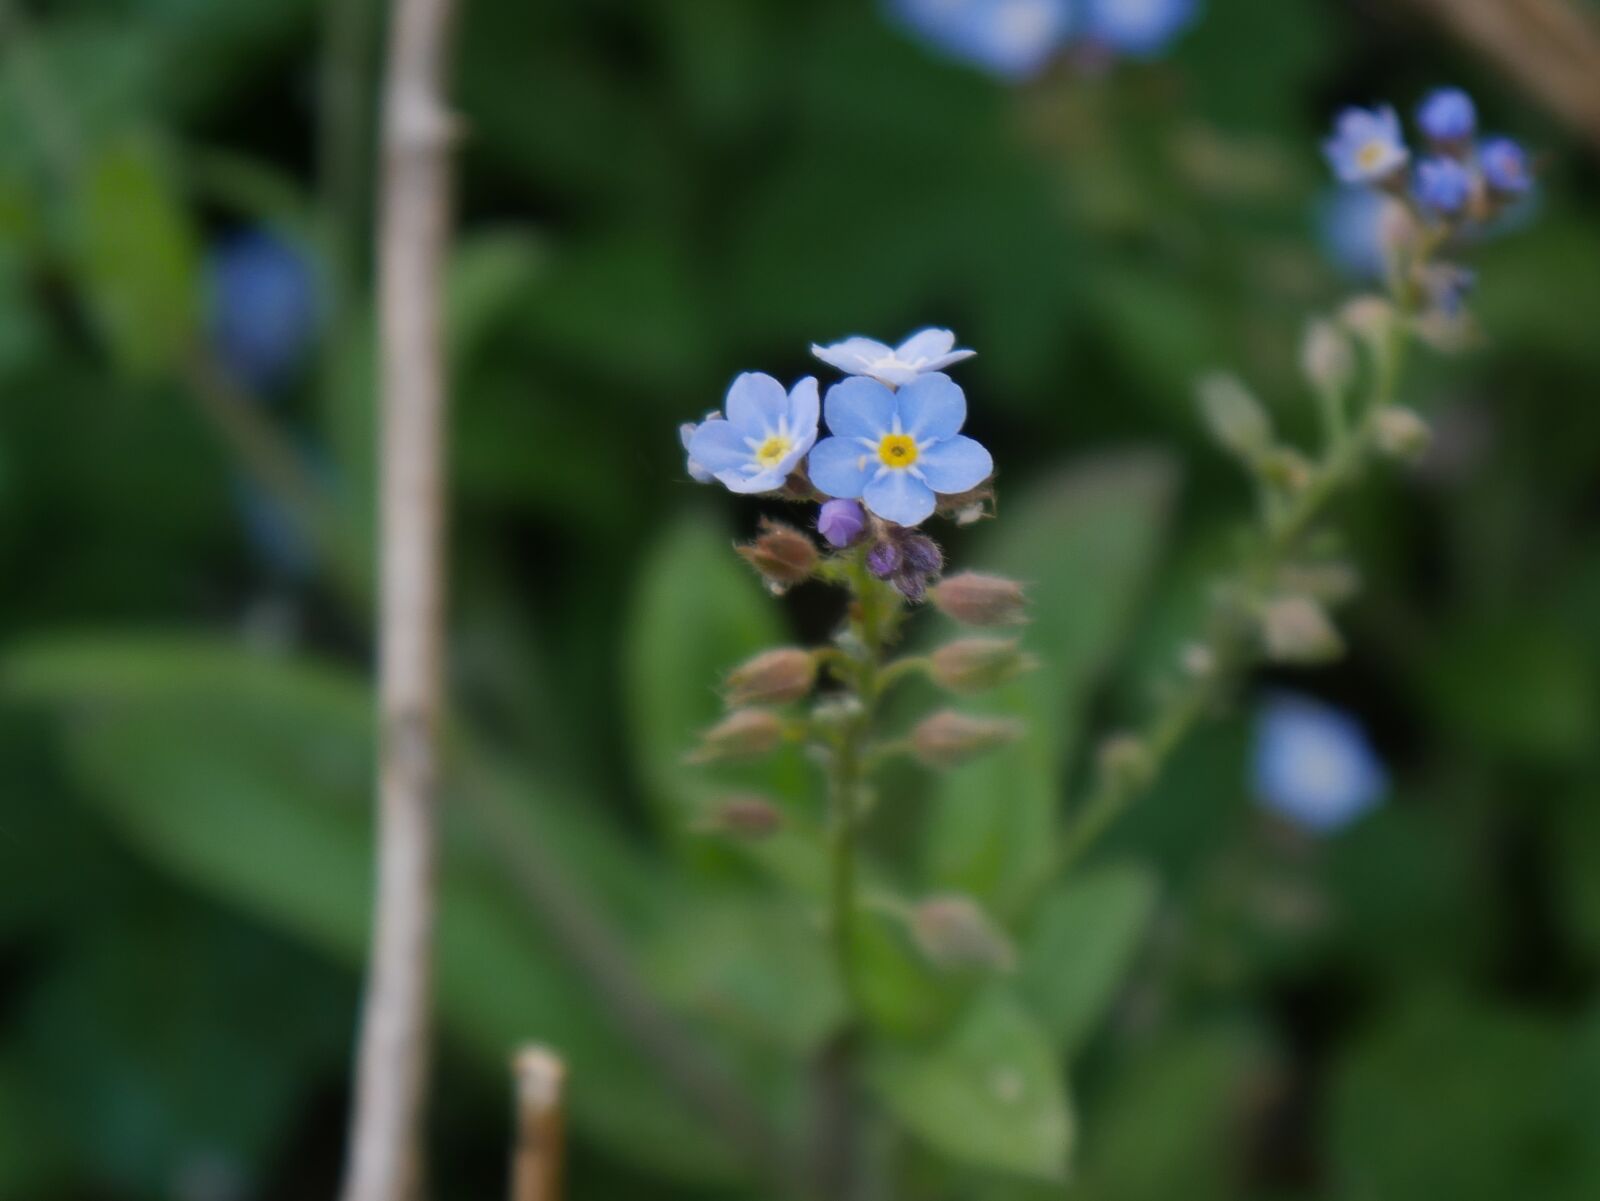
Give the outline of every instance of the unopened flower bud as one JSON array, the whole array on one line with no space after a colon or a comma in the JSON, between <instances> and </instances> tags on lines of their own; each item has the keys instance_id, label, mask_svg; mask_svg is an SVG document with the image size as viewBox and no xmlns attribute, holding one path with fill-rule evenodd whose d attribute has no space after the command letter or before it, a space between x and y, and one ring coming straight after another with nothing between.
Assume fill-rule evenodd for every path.
<instances>
[{"instance_id":1,"label":"unopened flower bud","mask_svg":"<svg viewBox=\"0 0 1600 1201\"><path fill-rule=\"evenodd\" d=\"M708 833L714 833L753 840L768 837L783 826L783 814L774 804L765 798L754 794L742 794L723 798L713 803L699 822L697 828Z\"/></svg>"},{"instance_id":2,"label":"unopened flower bud","mask_svg":"<svg viewBox=\"0 0 1600 1201\"><path fill-rule=\"evenodd\" d=\"M1376 347L1381 347L1386 340L1396 316L1394 305L1387 299L1374 295L1365 295L1350 300L1340 310L1339 321L1346 329Z\"/></svg>"},{"instance_id":3,"label":"unopened flower bud","mask_svg":"<svg viewBox=\"0 0 1600 1201\"><path fill-rule=\"evenodd\" d=\"M978 755L1005 745L1018 739L1024 730L1022 723L1014 719L979 717L944 709L924 719L913 730L911 740L916 757L929 767L944 769L954 767Z\"/></svg>"},{"instance_id":4,"label":"unopened flower bud","mask_svg":"<svg viewBox=\"0 0 1600 1201\"><path fill-rule=\"evenodd\" d=\"M775 714L765 709L747 708L735 710L702 734L700 747L690 756L691 761L703 763L726 759L757 757L768 753L780 746L784 733L783 721Z\"/></svg>"},{"instance_id":5,"label":"unopened flower bud","mask_svg":"<svg viewBox=\"0 0 1600 1201\"><path fill-rule=\"evenodd\" d=\"M1009 971L1015 966L1016 954L1011 942L975 901L962 895L946 895L927 898L915 906L909 918L912 936L921 952L937 967L952 970L983 969Z\"/></svg>"},{"instance_id":6,"label":"unopened flower bud","mask_svg":"<svg viewBox=\"0 0 1600 1201\"><path fill-rule=\"evenodd\" d=\"M798 648L779 648L762 653L734 669L727 678L726 700L731 707L753 704L780 704L800 699L810 692L816 680L817 664L814 654Z\"/></svg>"},{"instance_id":7,"label":"unopened flower bud","mask_svg":"<svg viewBox=\"0 0 1600 1201\"><path fill-rule=\"evenodd\" d=\"M884 540L873 546L869 551L866 558L866 564L869 571L876 578L886 580L892 578L900 569L903 559L899 546L894 541Z\"/></svg>"},{"instance_id":8,"label":"unopened flower bud","mask_svg":"<svg viewBox=\"0 0 1600 1201\"><path fill-rule=\"evenodd\" d=\"M1308 324L1301 346L1301 367L1306 378L1316 389L1337 395L1345 393L1352 381L1356 370L1355 355L1348 337L1337 325L1330 321L1319 319Z\"/></svg>"},{"instance_id":9,"label":"unopened flower bud","mask_svg":"<svg viewBox=\"0 0 1600 1201\"><path fill-rule=\"evenodd\" d=\"M935 575L943 570L944 560L942 552L936 543L925 535L915 534L903 539L902 551L903 563L901 571L914 572L926 577Z\"/></svg>"},{"instance_id":10,"label":"unopened flower bud","mask_svg":"<svg viewBox=\"0 0 1600 1201\"><path fill-rule=\"evenodd\" d=\"M938 648L929 658L929 674L936 684L952 692L969 695L983 692L1005 683L1037 665L1034 659L1020 651L1017 640L975 637L960 639Z\"/></svg>"},{"instance_id":11,"label":"unopened flower bud","mask_svg":"<svg viewBox=\"0 0 1600 1201\"><path fill-rule=\"evenodd\" d=\"M819 557L816 548L809 537L790 526L764 519L761 532L753 542L738 546L737 550L774 587L782 589L804 581L812 575Z\"/></svg>"},{"instance_id":12,"label":"unopened flower bud","mask_svg":"<svg viewBox=\"0 0 1600 1201\"><path fill-rule=\"evenodd\" d=\"M1415 459L1425 451L1431 440L1431 430L1423 419L1412 410L1402 407L1386 407L1375 415L1374 433L1377 444L1383 452L1396 458Z\"/></svg>"},{"instance_id":13,"label":"unopened flower bud","mask_svg":"<svg viewBox=\"0 0 1600 1201\"><path fill-rule=\"evenodd\" d=\"M1196 678L1208 677L1214 673L1217 665L1215 652L1210 646L1197 642L1192 642L1185 645L1180 652L1180 662L1185 672Z\"/></svg>"},{"instance_id":14,"label":"unopened flower bud","mask_svg":"<svg viewBox=\"0 0 1600 1201\"><path fill-rule=\"evenodd\" d=\"M1198 399L1205 424L1217 442L1230 452L1247 461L1253 460L1270 448L1273 433L1265 410L1237 378L1228 374L1216 373L1202 378L1198 385Z\"/></svg>"},{"instance_id":15,"label":"unopened flower bud","mask_svg":"<svg viewBox=\"0 0 1600 1201\"><path fill-rule=\"evenodd\" d=\"M1260 617L1262 637L1268 656L1276 662L1291 664L1318 664L1337 658L1343 651L1342 639L1324 609L1315 601L1305 596L1285 596L1269 602L1263 607Z\"/></svg>"},{"instance_id":16,"label":"unopened flower bud","mask_svg":"<svg viewBox=\"0 0 1600 1201\"><path fill-rule=\"evenodd\" d=\"M1262 476L1270 483L1288 493L1298 493L1310 484L1313 473L1312 464L1298 451L1289 447L1277 447L1261 459L1259 465Z\"/></svg>"},{"instance_id":17,"label":"unopened flower bud","mask_svg":"<svg viewBox=\"0 0 1600 1201\"><path fill-rule=\"evenodd\" d=\"M1026 622L1024 591L1020 584L1007 578L974 572L966 572L944 579L930 591L936 607L954 619L973 626L994 626Z\"/></svg>"},{"instance_id":18,"label":"unopened flower bud","mask_svg":"<svg viewBox=\"0 0 1600 1201\"><path fill-rule=\"evenodd\" d=\"M857 501L848 499L831 499L822 504L817 517L817 529L824 539L835 548L842 549L851 545L859 538L866 526L866 517L861 505Z\"/></svg>"},{"instance_id":19,"label":"unopened flower bud","mask_svg":"<svg viewBox=\"0 0 1600 1201\"><path fill-rule=\"evenodd\" d=\"M1097 761L1101 775L1125 789L1136 790L1144 787L1154 775L1155 767L1149 752L1142 740L1130 734L1117 734L1106 739L1098 748Z\"/></svg>"}]
</instances>

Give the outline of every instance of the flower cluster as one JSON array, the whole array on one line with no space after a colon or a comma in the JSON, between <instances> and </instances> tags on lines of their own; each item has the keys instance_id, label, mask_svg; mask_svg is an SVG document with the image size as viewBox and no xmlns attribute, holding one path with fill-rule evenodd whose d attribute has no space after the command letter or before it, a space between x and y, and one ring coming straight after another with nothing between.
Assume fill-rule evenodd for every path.
<instances>
[{"instance_id":1,"label":"flower cluster","mask_svg":"<svg viewBox=\"0 0 1600 1201\"><path fill-rule=\"evenodd\" d=\"M940 53L1010 81L1038 76L1064 50L1076 49L1092 62L1122 56L1143 60L1159 56L1198 19L1201 0L888 0L889 15L899 24Z\"/></svg>"},{"instance_id":2,"label":"flower cluster","mask_svg":"<svg viewBox=\"0 0 1600 1201\"><path fill-rule=\"evenodd\" d=\"M938 545L915 529L940 509L957 516L982 511L994 462L982 444L960 432L966 421L965 392L942 370L972 356L947 329L926 329L893 346L860 336L812 349L814 356L848 375L819 400L818 380L808 376L787 390L773 377L755 372L738 376L727 393L724 410L680 428L689 474L699 482L719 482L738 494L778 494L797 501L821 500L815 526L830 547L842 551L866 540L865 566L878 578L891 581L905 597L919 601L944 564ZM780 588L809 576L812 568L785 527L772 527L745 554ZM825 420L827 435L819 439L819 420Z\"/></svg>"},{"instance_id":3,"label":"flower cluster","mask_svg":"<svg viewBox=\"0 0 1600 1201\"><path fill-rule=\"evenodd\" d=\"M1347 243L1353 238L1373 244L1403 301L1453 317L1476 279L1470 270L1436 258L1437 253L1494 230L1504 215L1533 191L1534 178L1528 154L1520 144L1505 136L1480 137L1475 102L1459 88L1440 88L1425 98L1415 114L1422 147L1414 154L1394 107L1348 108L1339 113L1323 151L1340 183L1361 189L1370 202L1359 211L1370 214L1365 234L1340 233ZM1361 258L1359 247L1345 245L1341 258Z\"/></svg>"}]
</instances>

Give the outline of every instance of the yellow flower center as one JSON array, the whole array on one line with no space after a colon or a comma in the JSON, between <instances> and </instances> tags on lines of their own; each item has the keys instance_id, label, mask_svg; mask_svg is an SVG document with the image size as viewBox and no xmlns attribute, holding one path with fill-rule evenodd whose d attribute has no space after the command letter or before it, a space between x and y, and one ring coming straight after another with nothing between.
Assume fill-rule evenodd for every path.
<instances>
[{"instance_id":1,"label":"yellow flower center","mask_svg":"<svg viewBox=\"0 0 1600 1201\"><path fill-rule=\"evenodd\" d=\"M896 468L908 467L915 463L918 457L918 449L915 441L911 436L904 434L891 434L883 436L878 449L879 458L884 465Z\"/></svg>"},{"instance_id":2,"label":"yellow flower center","mask_svg":"<svg viewBox=\"0 0 1600 1201\"><path fill-rule=\"evenodd\" d=\"M1386 148L1384 143L1378 140L1373 140L1362 146L1357 155L1357 162L1361 168L1370 170L1378 165L1382 160L1385 154Z\"/></svg>"},{"instance_id":3,"label":"yellow flower center","mask_svg":"<svg viewBox=\"0 0 1600 1201\"><path fill-rule=\"evenodd\" d=\"M780 463L790 450L792 444L790 439L781 435L773 435L765 440L757 449L755 453L756 460L765 468L771 468Z\"/></svg>"}]
</instances>

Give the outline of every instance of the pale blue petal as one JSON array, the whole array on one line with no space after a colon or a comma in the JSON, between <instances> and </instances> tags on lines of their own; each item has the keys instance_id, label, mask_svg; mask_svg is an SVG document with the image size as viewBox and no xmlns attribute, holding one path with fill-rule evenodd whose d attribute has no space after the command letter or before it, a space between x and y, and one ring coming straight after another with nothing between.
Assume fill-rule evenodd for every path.
<instances>
[{"instance_id":1,"label":"pale blue petal","mask_svg":"<svg viewBox=\"0 0 1600 1201\"><path fill-rule=\"evenodd\" d=\"M856 336L828 346L812 345L812 353L818 359L849 374L864 374L871 363L889 356L892 352L888 346L875 340Z\"/></svg>"},{"instance_id":2,"label":"pale blue petal","mask_svg":"<svg viewBox=\"0 0 1600 1201\"><path fill-rule=\"evenodd\" d=\"M831 497L854 499L860 497L870 477L870 469L863 461L871 459L859 444L848 438L833 437L820 440L812 450L808 465L809 476L814 486Z\"/></svg>"},{"instance_id":3,"label":"pale blue petal","mask_svg":"<svg viewBox=\"0 0 1600 1201\"><path fill-rule=\"evenodd\" d=\"M800 380L789 393L787 399L788 432L795 439L799 452L803 454L816 441L820 411L820 396L818 382L815 377L808 376Z\"/></svg>"},{"instance_id":4,"label":"pale blue petal","mask_svg":"<svg viewBox=\"0 0 1600 1201\"><path fill-rule=\"evenodd\" d=\"M882 384L867 378L856 377L835 384L828 391L825 401L826 420L830 432L841 437L879 439L891 429L896 404L895 394Z\"/></svg>"},{"instance_id":5,"label":"pale blue petal","mask_svg":"<svg viewBox=\"0 0 1600 1201\"><path fill-rule=\"evenodd\" d=\"M895 352L897 358L910 363L933 359L949 353L955 345L955 335L950 329L926 328L913 334L903 341Z\"/></svg>"},{"instance_id":6,"label":"pale blue petal","mask_svg":"<svg viewBox=\"0 0 1600 1201\"><path fill-rule=\"evenodd\" d=\"M727 394L725 408L729 422L747 437L764 438L776 432L780 420L788 410L788 394L777 380L764 373L748 372L736 377Z\"/></svg>"},{"instance_id":7,"label":"pale blue petal","mask_svg":"<svg viewBox=\"0 0 1600 1201\"><path fill-rule=\"evenodd\" d=\"M787 478L787 472L780 467L749 474L736 470L732 471L719 472L717 478L733 493L750 494L777 491L783 487Z\"/></svg>"},{"instance_id":8,"label":"pale blue petal","mask_svg":"<svg viewBox=\"0 0 1600 1201\"><path fill-rule=\"evenodd\" d=\"M942 371L944 368L975 356L977 352L970 349L959 349L929 360L922 365L922 370L928 372Z\"/></svg>"},{"instance_id":9,"label":"pale blue petal","mask_svg":"<svg viewBox=\"0 0 1600 1201\"><path fill-rule=\"evenodd\" d=\"M698 427L691 438L688 447L689 457L704 469L720 478L726 472L740 469L752 460L752 453L744 436L729 420L709 420Z\"/></svg>"},{"instance_id":10,"label":"pale blue petal","mask_svg":"<svg viewBox=\"0 0 1600 1201\"><path fill-rule=\"evenodd\" d=\"M889 470L868 483L862 494L866 507L882 519L904 526L916 526L933 513L936 503L935 494L929 487L906 470Z\"/></svg>"},{"instance_id":11,"label":"pale blue petal","mask_svg":"<svg viewBox=\"0 0 1600 1201\"><path fill-rule=\"evenodd\" d=\"M960 493L976 487L991 475L993 470L992 456L980 443L966 436L959 435L929 446L920 453L916 466L922 473L928 485L938 493Z\"/></svg>"},{"instance_id":12,"label":"pale blue petal","mask_svg":"<svg viewBox=\"0 0 1600 1201\"><path fill-rule=\"evenodd\" d=\"M927 439L941 440L955 436L965 422L966 402L963 390L946 375L934 373L920 376L900 389L895 397L898 414L904 430L920 442Z\"/></svg>"}]
</instances>

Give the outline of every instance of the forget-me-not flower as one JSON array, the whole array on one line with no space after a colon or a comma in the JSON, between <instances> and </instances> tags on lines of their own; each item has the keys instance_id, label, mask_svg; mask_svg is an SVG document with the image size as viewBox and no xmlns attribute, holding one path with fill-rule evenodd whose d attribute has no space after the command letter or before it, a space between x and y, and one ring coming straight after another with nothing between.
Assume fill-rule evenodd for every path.
<instances>
[{"instance_id":1,"label":"forget-me-not flower","mask_svg":"<svg viewBox=\"0 0 1600 1201\"><path fill-rule=\"evenodd\" d=\"M744 373L736 378L727 393L724 419L711 418L694 428L687 441L688 469L693 476L698 468L737 493L758 493L778 490L816 441L819 415L819 387L815 377L805 377L787 392L777 380L764 373Z\"/></svg>"},{"instance_id":2,"label":"forget-me-not flower","mask_svg":"<svg viewBox=\"0 0 1600 1201\"><path fill-rule=\"evenodd\" d=\"M1083 12L1086 36L1123 54L1145 58L1157 56L1194 22L1199 12L1199 0L1085 0Z\"/></svg>"},{"instance_id":3,"label":"forget-me-not flower","mask_svg":"<svg viewBox=\"0 0 1600 1201\"><path fill-rule=\"evenodd\" d=\"M281 381L302 363L316 335L320 312L316 275L309 257L292 243L267 230L251 230L228 237L212 250L207 262L209 336L220 362L240 383L252 388L267 389Z\"/></svg>"},{"instance_id":4,"label":"forget-me-not flower","mask_svg":"<svg viewBox=\"0 0 1600 1201\"><path fill-rule=\"evenodd\" d=\"M861 500L877 517L904 526L916 526L935 511L937 494L957 494L975 488L993 472L991 454L976 441L959 433L966 418L966 399L960 387L942 373L922 375L895 391L872 379L853 378L830 387L825 402L826 423L832 436L819 441L808 459L811 482L828 496Z\"/></svg>"},{"instance_id":5,"label":"forget-me-not flower","mask_svg":"<svg viewBox=\"0 0 1600 1201\"><path fill-rule=\"evenodd\" d=\"M1394 174L1406 163L1409 153L1404 143L1399 117L1392 106L1371 110L1353 107L1342 110L1336 119L1334 136L1324 142L1323 149L1337 177L1346 184L1378 182Z\"/></svg>"},{"instance_id":6,"label":"forget-me-not flower","mask_svg":"<svg viewBox=\"0 0 1600 1201\"><path fill-rule=\"evenodd\" d=\"M1373 280L1382 278L1386 269L1387 257L1384 239L1386 212L1394 202L1384 194L1364 189L1334 187L1318 201L1315 217L1318 237L1324 253L1335 266L1355 279Z\"/></svg>"},{"instance_id":7,"label":"forget-me-not flower","mask_svg":"<svg viewBox=\"0 0 1600 1201\"><path fill-rule=\"evenodd\" d=\"M976 351L955 348L955 335L947 329L929 328L910 335L897 348L866 337L851 337L829 346L813 345L812 352L815 357L847 374L871 377L890 387L898 387L909 383L926 373L942 371L946 367L974 356Z\"/></svg>"},{"instance_id":8,"label":"forget-me-not flower","mask_svg":"<svg viewBox=\"0 0 1600 1201\"><path fill-rule=\"evenodd\" d=\"M1521 145L1509 138L1501 136L1485 139L1478 148L1478 162L1486 182L1493 191L1506 195L1520 195L1532 189L1533 179L1526 152Z\"/></svg>"},{"instance_id":9,"label":"forget-me-not flower","mask_svg":"<svg viewBox=\"0 0 1600 1201\"><path fill-rule=\"evenodd\" d=\"M1418 203L1428 210L1446 216L1456 216L1465 209L1471 197L1474 186L1473 175L1465 165L1456 159L1445 156L1435 156L1421 160L1416 169L1413 191Z\"/></svg>"},{"instance_id":10,"label":"forget-me-not flower","mask_svg":"<svg viewBox=\"0 0 1600 1201\"><path fill-rule=\"evenodd\" d=\"M1252 771L1254 792L1260 804L1311 832L1328 833L1342 828L1378 804L1388 786L1387 774L1359 724L1348 714L1322 702L1294 694L1282 693L1271 696L1261 707L1255 722Z\"/></svg>"},{"instance_id":11,"label":"forget-me-not flower","mask_svg":"<svg viewBox=\"0 0 1600 1201\"><path fill-rule=\"evenodd\" d=\"M970 64L1005 79L1024 79L1040 73L1064 42L1072 26L1071 0L888 0L891 17L936 50L950 58Z\"/></svg>"},{"instance_id":12,"label":"forget-me-not flower","mask_svg":"<svg viewBox=\"0 0 1600 1201\"><path fill-rule=\"evenodd\" d=\"M1419 106L1416 113L1417 124L1427 138L1440 143L1462 143L1475 134L1477 117L1474 103L1468 94L1459 88L1445 87L1431 92Z\"/></svg>"}]
</instances>

